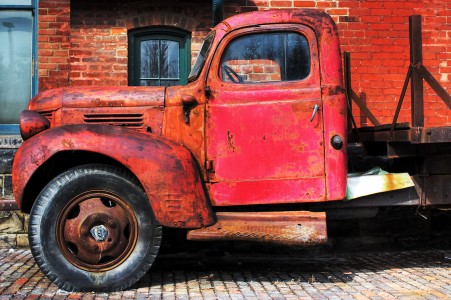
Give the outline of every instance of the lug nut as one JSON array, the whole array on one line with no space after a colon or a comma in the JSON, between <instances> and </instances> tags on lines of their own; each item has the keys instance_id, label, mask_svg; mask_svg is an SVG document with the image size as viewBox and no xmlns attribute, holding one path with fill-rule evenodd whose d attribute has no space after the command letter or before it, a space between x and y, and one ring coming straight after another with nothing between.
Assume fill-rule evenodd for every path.
<instances>
[{"instance_id":1,"label":"lug nut","mask_svg":"<svg viewBox=\"0 0 451 300\"><path fill-rule=\"evenodd\" d=\"M112 227L110 228L115 228L116 226L115 222L113 220L109 220L108 222L108 226Z\"/></svg>"},{"instance_id":2,"label":"lug nut","mask_svg":"<svg viewBox=\"0 0 451 300\"><path fill-rule=\"evenodd\" d=\"M86 227L82 227L81 230L81 234L86 236L88 233L88 231Z\"/></svg>"}]
</instances>

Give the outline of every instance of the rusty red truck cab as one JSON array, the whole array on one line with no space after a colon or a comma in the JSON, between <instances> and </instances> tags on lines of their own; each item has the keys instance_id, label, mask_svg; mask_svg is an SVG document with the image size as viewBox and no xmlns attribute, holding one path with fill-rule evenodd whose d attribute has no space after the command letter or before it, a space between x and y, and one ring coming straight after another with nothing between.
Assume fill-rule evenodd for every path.
<instances>
[{"instance_id":1,"label":"rusty red truck cab","mask_svg":"<svg viewBox=\"0 0 451 300\"><path fill-rule=\"evenodd\" d=\"M31 100L29 107L21 116L21 131L24 141L14 160L13 173L14 194L21 210L30 214L30 245L37 262L48 276L61 287L70 290L119 290L134 284L150 267L157 253L161 238L161 226L189 229L188 238L193 240L240 239L275 242L296 245L323 243L327 240L325 213L302 211L271 211L270 205L298 204L343 199L346 194L346 107L342 76L340 49L336 27L330 15L314 10L278 10L242 14L227 19L216 26L206 38L191 72L187 86L157 87L113 87L66 88L44 91Z\"/></svg>"}]
</instances>

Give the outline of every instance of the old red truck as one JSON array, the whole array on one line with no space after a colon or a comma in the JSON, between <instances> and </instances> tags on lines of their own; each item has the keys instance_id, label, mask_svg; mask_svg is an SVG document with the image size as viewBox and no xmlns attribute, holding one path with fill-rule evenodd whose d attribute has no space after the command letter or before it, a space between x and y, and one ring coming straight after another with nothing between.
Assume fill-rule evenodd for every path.
<instances>
[{"instance_id":1,"label":"old red truck","mask_svg":"<svg viewBox=\"0 0 451 300\"><path fill-rule=\"evenodd\" d=\"M278 10L243 14L229 18L217 25L205 39L186 86L156 87L113 87L61 88L42 92L32 99L28 110L22 113L20 125L23 142L15 157L13 165L13 184L15 199L22 212L30 213L29 236L31 250L42 271L61 288L68 290L112 291L129 287L148 271L157 255L162 236L162 227L184 228L189 240L244 240L265 241L290 245L313 245L327 242L326 214L330 209L385 205L419 205L423 200L413 188L400 190L396 198L343 202L347 189L347 108L338 35L334 22L327 14L313 10ZM396 135L386 131L365 131L360 134L373 149L382 149L380 155L390 158L446 153L437 147L430 149L412 140L417 128L396 128ZM409 163L396 165L398 171L411 171L398 166L413 166Z\"/></svg>"}]
</instances>

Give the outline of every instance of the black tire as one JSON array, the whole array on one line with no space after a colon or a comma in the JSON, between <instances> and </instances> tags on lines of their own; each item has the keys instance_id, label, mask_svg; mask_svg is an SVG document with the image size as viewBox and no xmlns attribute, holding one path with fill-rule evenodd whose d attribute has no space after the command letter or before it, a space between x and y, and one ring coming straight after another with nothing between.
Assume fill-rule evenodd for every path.
<instances>
[{"instance_id":1,"label":"black tire","mask_svg":"<svg viewBox=\"0 0 451 300\"><path fill-rule=\"evenodd\" d=\"M103 165L84 165L69 170L56 177L44 188L37 198L30 213L29 228L29 240L32 253L37 263L45 275L62 289L69 291L83 291L110 292L126 289L139 280L149 269L153 263L160 247L162 231L161 226L157 223L146 195L132 176L119 168Z\"/></svg>"}]
</instances>

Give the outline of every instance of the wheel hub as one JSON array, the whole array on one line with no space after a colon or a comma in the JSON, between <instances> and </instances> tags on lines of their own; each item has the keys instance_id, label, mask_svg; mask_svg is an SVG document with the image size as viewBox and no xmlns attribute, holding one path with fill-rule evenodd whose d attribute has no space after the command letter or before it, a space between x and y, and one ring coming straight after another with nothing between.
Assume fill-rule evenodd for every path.
<instances>
[{"instance_id":1,"label":"wheel hub","mask_svg":"<svg viewBox=\"0 0 451 300\"><path fill-rule=\"evenodd\" d=\"M98 272L111 269L122 263L132 252L137 240L138 228L138 223L131 207L121 198L115 195L105 191L92 191L80 195L70 201L63 210L58 219L57 226L57 238L59 246L67 260L79 268L95 272Z\"/></svg>"},{"instance_id":2,"label":"wheel hub","mask_svg":"<svg viewBox=\"0 0 451 300\"><path fill-rule=\"evenodd\" d=\"M101 242L105 241L108 236L109 233L107 229L104 225L97 225L99 226L94 226L90 231L90 232L92 236L97 242Z\"/></svg>"}]
</instances>

